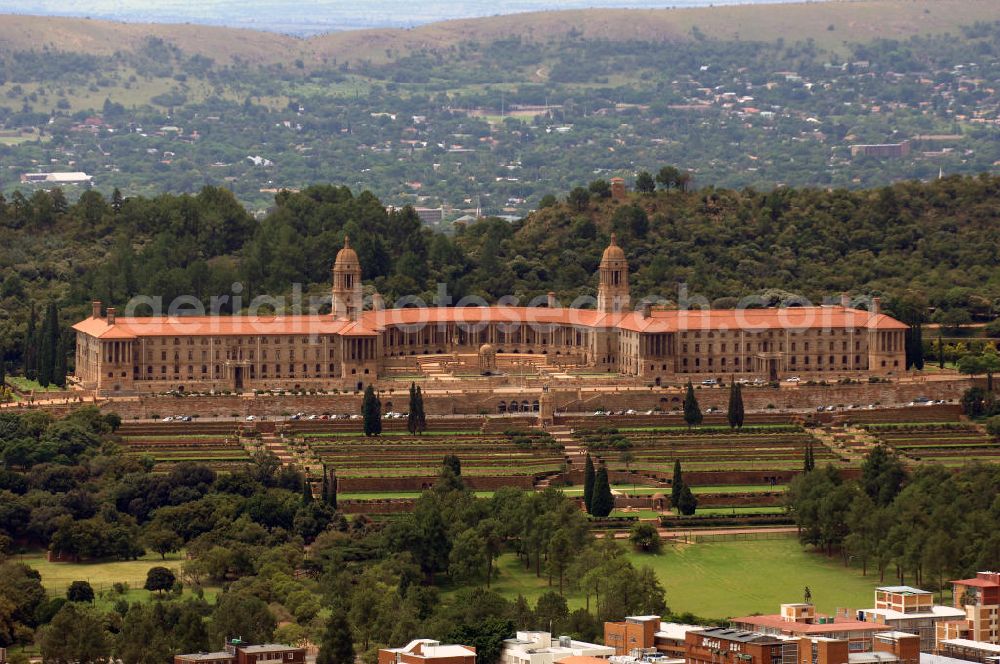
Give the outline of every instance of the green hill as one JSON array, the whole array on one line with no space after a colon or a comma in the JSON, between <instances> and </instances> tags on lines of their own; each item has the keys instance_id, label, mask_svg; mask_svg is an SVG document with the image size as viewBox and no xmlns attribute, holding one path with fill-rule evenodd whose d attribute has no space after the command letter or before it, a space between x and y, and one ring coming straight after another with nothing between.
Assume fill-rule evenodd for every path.
<instances>
[{"instance_id":1,"label":"green hill","mask_svg":"<svg viewBox=\"0 0 1000 664\"><path fill-rule=\"evenodd\" d=\"M910 36L947 33L976 22L1000 20L1000 4L987 0L837 0L791 4L645 10L599 9L541 12L439 22L412 29L357 30L303 39L268 32L187 24L134 24L85 19L0 15L0 50L55 50L106 56L122 50L134 50L150 37L162 39L189 54L206 56L218 62L273 63L293 64L297 60L318 65L333 60L369 59L376 63L422 49L445 50L463 41L489 41L517 36L527 41L544 41L574 35L588 39L619 40L684 41L701 34L708 38L761 41L813 39L821 48L840 49L845 43L869 41L878 38L904 39Z\"/></svg>"}]
</instances>

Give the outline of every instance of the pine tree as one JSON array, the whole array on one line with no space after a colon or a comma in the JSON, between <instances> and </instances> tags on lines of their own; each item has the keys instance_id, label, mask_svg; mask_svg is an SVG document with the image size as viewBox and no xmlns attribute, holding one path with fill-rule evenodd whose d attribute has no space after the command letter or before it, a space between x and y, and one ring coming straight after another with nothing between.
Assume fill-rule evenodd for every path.
<instances>
[{"instance_id":1,"label":"pine tree","mask_svg":"<svg viewBox=\"0 0 1000 664\"><path fill-rule=\"evenodd\" d=\"M352 633L346 616L343 611L335 610L327 621L325 632L320 644L319 650L316 660L316 664L353 664L355 660L354 647Z\"/></svg>"},{"instance_id":2,"label":"pine tree","mask_svg":"<svg viewBox=\"0 0 1000 664\"><path fill-rule=\"evenodd\" d=\"M674 461L672 484L671 499L672 507L677 508L680 501L680 496L684 487L684 483L682 473L681 464L679 460Z\"/></svg>"},{"instance_id":3,"label":"pine tree","mask_svg":"<svg viewBox=\"0 0 1000 664\"><path fill-rule=\"evenodd\" d=\"M614 499L611 492L607 468L603 463L596 474L595 479L590 513L594 516L599 517L605 517L609 515L613 509L614 505Z\"/></svg>"},{"instance_id":4,"label":"pine tree","mask_svg":"<svg viewBox=\"0 0 1000 664\"><path fill-rule=\"evenodd\" d=\"M744 420L744 407L741 389L741 385L734 380L731 381L727 416L728 423L731 428L742 428Z\"/></svg>"},{"instance_id":5,"label":"pine tree","mask_svg":"<svg viewBox=\"0 0 1000 664\"><path fill-rule=\"evenodd\" d=\"M371 384L365 390L362 404L363 426L365 436L376 436L381 434L382 427L381 416L381 403Z\"/></svg>"},{"instance_id":6,"label":"pine tree","mask_svg":"<svg viewBox=\"0 0 1000 664\"><path fill-rule=\"evenodd\" d=\"M23 354L25 375L28 379L33 380L37 377L37 314L34 302L32 302L29 314L25 333Z\"/></svg>"},{"instance_id":7,"label":"pine tree","mask_svg":"<svg viewBox=\"0 0 1000 664\"><path fill-rule=\"evenodd\" d=\"M593 494L596 475L594 464L589 452L586 456L584 475L583 498L587 513L591 513Z\"/></svg>"},{"instance_id":8,"label":"pine tree","mask_svg":"<svg viewBox=\"0 0 1000 664\"><path fill-rule=\"evenodd\" d=\"M694 392L693 386L690 379L687 384L687 390L683 406L684 419L690 429L693 426L700 425L703 420L703 415Z\"/></svg>"}]
</instances>

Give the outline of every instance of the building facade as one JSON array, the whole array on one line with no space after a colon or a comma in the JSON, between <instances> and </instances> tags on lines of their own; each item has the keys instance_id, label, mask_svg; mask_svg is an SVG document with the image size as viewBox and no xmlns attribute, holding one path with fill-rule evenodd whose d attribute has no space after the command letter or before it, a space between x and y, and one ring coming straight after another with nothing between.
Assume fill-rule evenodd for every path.
<instances>
[{"instance_id":1,"label":"building facade","mask_svg":"<svg viewBox=\"0 0 1000 664\"><path fill-rule=\"evenodd\" d=\"M365 303L359 258L346 240L333 265L330 314L287 315L124 317L95 301L91 316L76 324L75 380L80 387L104 394L149 392L310 388L360 389L399 370L411 370L422 356L441 355L468 359L470 369L495 356L492 374L505 366L553 366L619 375L657 385L699 376L741 376L776 381L793 374L821 378L895 374L905 370L904 324L880 312L877 297L868 311L852 308L845 297L838 306L796 307L735 310L657 310L642 302L632 309L627 258L613 236L601 259L596 307L589 309L560 307L551 294L546 306L423 307L386 309L377 292Z\"/></svg>"},{"instance_id":2,"label":"building facade","mask_svg":"<svg viewBox=\"0 0 1000 664\"><path fill-rule=\"evenodd\" d=\"M405 646L398 648L387 648L378 650L378 664L476 664L476 650L472 647L461 645L442 645L438 641L427 639L415 639Z\"/></svg>"},{"instance_id":3,"label":"building facade","mask_svg":"<svg viewBox=\"0 0 1000 664\"><path fill-rule=\"evenodd\" d=\"M961 636L970 640L1000 645L1000 572L977 572L974 578L952 581L954 602L955 607L965 611L964 632ZM945 638L955 638L950 636Z\"/></svg>"},{"instance_id":4,"label":"building facade","mask_svg":"<svg viewBox=\"0 0 1000 664\"><path fill-rule=\"evenodd\" d=\"M933 593L908 586L885 586L876 589L875 607L858 611L866 622L881 625L891 630L919 635L921 650L925 652L932 652L935 647L937 624L964 618L965 612L957 608L933 604Z\"/></svg>"}]
</instances>

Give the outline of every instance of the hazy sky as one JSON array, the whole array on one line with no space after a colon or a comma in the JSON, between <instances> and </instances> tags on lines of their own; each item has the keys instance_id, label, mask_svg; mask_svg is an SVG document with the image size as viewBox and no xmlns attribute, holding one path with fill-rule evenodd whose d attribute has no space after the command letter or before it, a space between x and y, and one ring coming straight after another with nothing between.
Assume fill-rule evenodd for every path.
<instances>
[{"instance_id":1,"label":"hazy sky","mask_svg":"<svg viewBox=\"0 0 1000 664\"><path fill-rule=\"evenodd\" d=\"M328 31L373 27L407 27L445 19L475 17L517 12L595 7L686 7L716 4L751 4L792 0L423 0L97 0L0 0L0 13L19 13L49 15L78 16L129 21L170 22L191 22L254 28L305 35Z\"/></svg>"}]
</instances>

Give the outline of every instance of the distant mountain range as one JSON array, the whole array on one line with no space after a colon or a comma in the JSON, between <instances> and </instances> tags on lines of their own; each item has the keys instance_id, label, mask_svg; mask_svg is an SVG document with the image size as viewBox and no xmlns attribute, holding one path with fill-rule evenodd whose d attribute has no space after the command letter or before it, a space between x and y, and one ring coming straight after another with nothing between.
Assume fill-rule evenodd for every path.
<instances>
[{"instance_id":1,"label":"distant mountain range","mask_svg":"<svg viewBox=\"0 0 1000 664\"><path fill-rule=\"evenodd\" d=\"M301 36L309 36L326 32L371 28L407 28L445 20L482 17L527 12L597 8L633 8L637 9L702 7L713 5L762 4L789 2L795 0L503 0L496 2L485 0L425 0L419 3L408 0L369 0L365 2L349 3L342 0L313 0L297 3L281 0L205 0L196 3L186 0L29 0L16 2L1 0L0 12L48 16L86 17L131 22L160 23L188 23L256 29Z\"/></svg>"}]
</instances>

